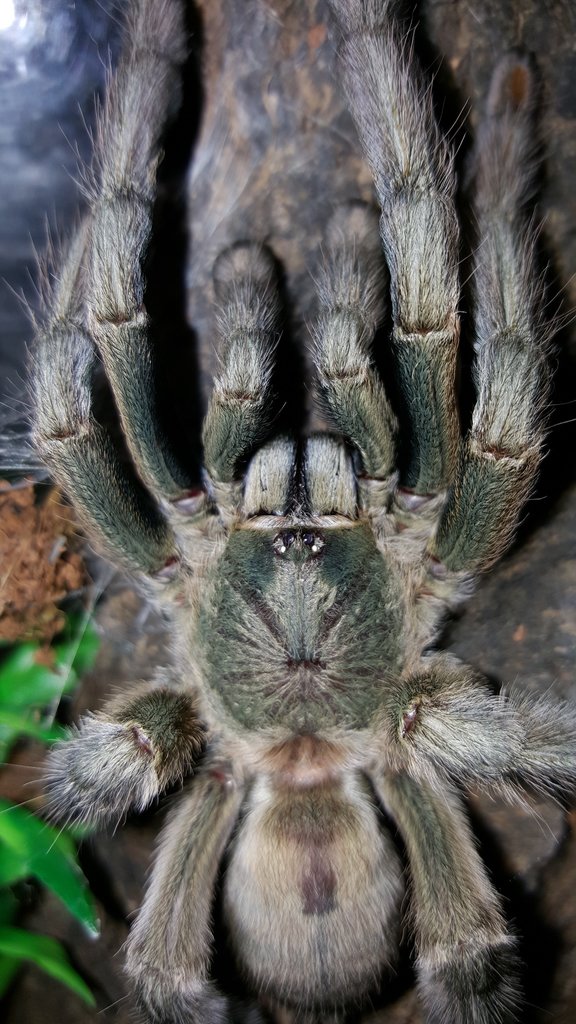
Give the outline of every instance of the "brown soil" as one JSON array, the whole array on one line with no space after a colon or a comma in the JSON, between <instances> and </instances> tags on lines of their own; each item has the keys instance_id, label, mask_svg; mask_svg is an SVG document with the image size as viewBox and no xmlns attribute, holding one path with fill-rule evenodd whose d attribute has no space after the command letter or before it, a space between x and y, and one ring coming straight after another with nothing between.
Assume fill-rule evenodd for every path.
<instances>
[{"instance_id":1,"label":"brown soil","mask_svg":"<svg viewBox=\"0 0 576 1024\"><path fill-rule=\"evenodd\" d=\"M80 551L80 544L70 509L56 488L37 487L25 482L16 486L0 480L0 640L10 642L32 639L49 642L64 626L64 615L58 604L67 596L83 588L87 582L87 574Z\"/></svg>"}]
</instances>

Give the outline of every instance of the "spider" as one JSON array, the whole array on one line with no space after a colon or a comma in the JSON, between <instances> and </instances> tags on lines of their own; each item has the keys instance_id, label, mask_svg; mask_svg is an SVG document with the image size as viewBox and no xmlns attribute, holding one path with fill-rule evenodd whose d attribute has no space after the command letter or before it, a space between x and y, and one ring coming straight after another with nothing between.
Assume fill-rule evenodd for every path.
<instances>
[{"instance_id":1,"label":"spider","mask_svg":"<svg viewBox=\"0 0 576 1024\"><path fill-rule=\"evenodd\" d=\"M144 583L173 626L175 665L81 721L74 735L49 755L48 802L54 816L109 827L150 805L167 787L191 775L162 839L148 891L127 943L127 969L145 1017L157 1024L216 1024L237 1018L230 998L211 981L213 901L220 884L224 922L247 988L307 1015L362 1002L396 962L408 887L420 998L430 1022L487 1024L518 1019L517 947L471 835L460 789L483 784L514 796L522 784L560 795L576 781L576 714L566 706L512 691L496 693L479 673L435 647L443 620L508 546L539 467L550 373L533 229L525 213L535 171L533 79L527 59L508 55L497 66L469 169L477 238L472 262L476 399L468 432L460 429L455 387L459 331L459 226L455 208L454 156L437 123L395 0L329 0L344 89L375 184L381 216L358 202L336 209L325 240L323 268L317 273L319 314L313 328L317 399L332 429L298 437L276 430L274 377L281 313L276 263L264 244L242 240L220 254L213 270L222 358L203 424L203 487L196 491L158 424L144 281L162 129L172 110L187 49L180 0L131 0L125 49L101 115L90 207L56 274L35 352L36 445L66 490L93 540ZM95 410L93 380L99 358L110 383L132 468ZM396 405L393 409L374 359L373 345L390 294Z\"/></svg>"}]
</instances>

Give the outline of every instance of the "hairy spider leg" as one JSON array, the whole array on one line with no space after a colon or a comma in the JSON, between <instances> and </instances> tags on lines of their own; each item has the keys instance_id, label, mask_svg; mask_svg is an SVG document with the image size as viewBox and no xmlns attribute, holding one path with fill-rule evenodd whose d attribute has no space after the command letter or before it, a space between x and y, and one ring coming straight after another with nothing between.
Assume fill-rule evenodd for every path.
<instances>
[{"instance_id":1,"label":"hairy spider leg","mask_svg":"<svg viewBox=\"0 0 576 1024\"><path fill-rule=\"evenodd\" d=\"M400 396L404 406L407 461L401 473L401 485L423 496L444 489L451 481L455 471L459 442L459 422L455 392L455 373L459 337L458 224L454 203L455 181L452 151L438 129L432 106L431 92L415 78L413 52L396 18L397 0L328 0L341 32L338 53L348 104L372 172L381 209L380 232L390 278L393 327L392 338Z\"/></svg>"},{"instance_id":2,"label":"hairy spider leg","mask_svg":"<svg viewBox=\"0 0 576 1024\"><path fill-rule=\"evenodd\" d=\"M376 330L384 315L385 307L384 297L387 275L378 230L377 215L370 208L355 204L337 210L330 223L325 249L325 264L318 281L318 290L321 313L314 327L316 376L319 397L331 420L342 434L360 453L364 472L369 477L384 480L390 476L395 466L397 424L371 356L371 348Z\"/></svg>"},{"instance_id":3,"label":"hairy spider leg","mask_svg":"<svg viewBox=\"0 0 576 1024\"><path fill-rule=\"evenodd\" d=\"M212 945L211 918L215 885L223 854L238 816L244 792L243 787L227 767L214 764L197 776L192 787L182 798L180 805L164 833L143 905L132 927L127 946L126 971L135 984L137 997L151 1024L222 1024L230 1019L228 1000L218 995L208 979Z\"/></svg>"},{"instance_id":4,"label":"hairy spider leg","mask_svg":"<svg viewBox=\"0 0 576 1024\"><path fill-rule=\"evenodd\" d=\"M178 99L180 70L186 54L182 7L171 0L145 0L131 7L126 28L126 48L115 73L110 78L107 98L99 117L94 158L88 181L90 209L69 249L56 283L46 296L47 317L35 355L33 386L37 393L35 435L38 447L72 498L84 523L122 565L150 576L176 574L182 555L179 540L173 531L189 513L187 501L191 482L185 470L177 466L157 420L153 382L153 363L148 317L143 305L144 279L142 266L149 242L160 138L164 124ZM119 457L108 430L95 421L92 382L98 351L102 358L137 475Z\"/></svg>"},{"instance_id":5,"label":"hairy spider leg","mask_svg":"<svg viewBox=\"0 0 576 1024\"><path fill-rule=\"evenodd\" d=\"M475 326L475 376L477 395L470 432L463 442L455 481L450 491L430 551L451 570L480 571L490 567L508 547L522 509L532 489L542 454L545 413L549 392L547 361L551 330L543 320L543 282L536 269L536 234L524 206L534 191L537 166L537 136L534 114L534 81L527 59L511 55L496 68L489 95L486 117L480 127L472 157L471 177L477 233L472 282Z\"/></svg>"},{"instance_id":6,"label":"hairy spider leg","mask_svg":"<svg viewBox=\"0 0 576 1024\"><path fill-rule=\"evenodd\" d=\"M46 770L47 813L53 818L99 826L117 827L130 811L143 811L169 785L182 780L196 763L204 746L205 731L200 719L194 692L183 688L179 679L175 679L164 669L154 682L132 687L128 694L111 699L97 715L84 716L71 738L58 743L51 749Z\"/></svg>"},{"instance_id":7,"label":"hairy spider leg","mask_svg":"<svg viewBox=\"0 0 576 1024\"><path fill-rule=\"evenodd\" d=\"M238 511L237 489L228 487L241 477L243 472L241 465L266 438L274 409L272 382L274 349L279 337L279 320L280 308L274 263L269 253L261 246L250 243L240 243L222 253L214 268L215 292L220 303L219 330L221 341L222 368L215 380L203 427L204 462L221 510L231 514Z\"/></svg>"},{"instance_id":8,"label":"hairy spider leg","mask_svg":"<svg viewBox=\"0 0 576 1024\"><path fill-rule=\"evenodd\" d=\"M516 942L506 929L499 900L478 854L458 795L445 786L440 793L425 783L400 775L383 775L372 778L377 794L396 824L407 848L411 872L412 914L416 935L418 987L431 1024L485 1024L512 1018L518 1002Z\"/></svg>"},{"instance_id":9,"label":"hairy spider leg","mask_svg":"<svg viewBox=\"0 0 576 1024\"><path fill-rule=\"evenodd\" d=\"M394 17L395 0L386 3L329 0L342 31L339 53L349 105L373 173L382 212L380 228L391 279L394 348L400 388L410 423L408 442L409 462L401 471L400 486L422 496L450 488L435 537L428 544L428 553L451 573L478 572L493 564L509 544L521 510L533 486L542 451L544 413L548 395L546 361L550 332L542 323L543 285L536 271L534 232L523 207L533 191L537 160L532 75L527 60L511 56L496 70L489 96L487 116L478 133L470 177L474 187L477 242L473 265L477 400L468 437L461 441L454 388L458 333L458 228L454 206L455 179L452 154L435 123L430 92L415 82L411 49ZM395 500L402 514L415 503L400 490Z\"/></svg>"},{"instance_id":10,"label":"hairy spider leg","mask_svg":"<svg viewBox=\"0 0 576 1024\"><path fill-rule=\"evenodd\" d=\"M496 693L484 676L451 655L436 653L424 658L415 670L391 689L384 701L384 713L377 734L381 735L379 755L392 769L432 783L439 779L450 780L461 785L500 786L510 798L518 798L521 787L529 787L547 796L560 797L573 790L576 780L576 713L570 705L514 689Z\"/></svg>"},{"instance_id":11,"label":"hairy spider leg","mask_svg":"<svg viewBox=\"0 0 576 1024\"><path fill-rule=\"evenodd\" d=\"M92 340L86 326L82 298L83 264L89 227L84 221L72 241L56 281L45 301L47 316L36 345L31 379L35 397L34 437L36 445L58 481L72 498L79 517L87 529L119 563L130 569L151 574L160 571L176 555L176 540L166 520L140 481L120 457L107 429L96 421L93 406L93 376L97 360Z\"/></svg>"},{"instance_id":12,"label":"hairy spider leg","mask_svg":"<svg viewBox=\"0 0 576 1024\"><path fill-rule=\"evenodd\" d=\"M181 69L187 55L186 38L182 6L172 0L149 0L131 7L127 26L125 51L115 74L111 77L104 106L99 119L90 193L92 207L87 255L86 298L88 325L101 355L132 458L142 479L156 496L174 501L185 497L192 483L189 473L177 463L158 421L155 397L153 352L150 334L151 325L144 303L145 282L143 268L151 236L157 165L161 154L160 141L168 118L179 106Z\"/></svg>"}]
</instances>

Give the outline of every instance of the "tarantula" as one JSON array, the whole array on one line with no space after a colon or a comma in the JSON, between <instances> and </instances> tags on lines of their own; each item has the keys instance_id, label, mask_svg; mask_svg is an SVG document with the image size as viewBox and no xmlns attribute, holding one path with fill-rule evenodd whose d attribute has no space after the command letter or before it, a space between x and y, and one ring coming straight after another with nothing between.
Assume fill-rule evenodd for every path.
<instances>
[{"instance_id":1,"label":"tarantula","mask_svg":"<svg viewBox=\"0 0 576 1024\"><path fill-rule=\"evenodd\" d=\"M433 647L446 613L469 592L471 577L491 566L507 547L539 467L549 376L541 281L535 269L534 234L523 210L534 178L533 80L527 60L507 56L496 71L470 165L476 238L473 273L476 399L469 431L461 437L455 390L459 329L459 241L453 152L438 127L394 0L329 0L345 92L375 183L381 219L360 203L337 209L327 236L314 338L317 397L334 431L298 438L274 432L273 368L281 315L274 259L258 242L240 242L219 256L214 271L223 359L203 424L203 489L195 491L157 424L143 266L149 244L161 132L174 103L186 48L180 0L132 0L125 48L101 117L90 207L57 274L35 354L36 444L95 541L146 584L173 624L176 666L82 720L74 736L52 750L47 777L49 805L60 818L113 825L195 770L161 842L149 889L128 942L127 969L149 1021L213 1024L233 1018L230 1000L210 982L212 904L218 879L230 942L249 989L310 1013L364 999L396 958L405 888L400 846L406 851L419 991L430 1021L458 1024L514 1021L519 1000L515 944L472 838L459 790L467 785L495 786L514 795L521 783L558 794L576 782L576 714L566 707L515 692L497 694L477 672ZM398 410L391 407L371 351L388 291L388 269ZM101 358L115 401L134 473L94 409L93 377Z\"/></svg>"}]
</instances>

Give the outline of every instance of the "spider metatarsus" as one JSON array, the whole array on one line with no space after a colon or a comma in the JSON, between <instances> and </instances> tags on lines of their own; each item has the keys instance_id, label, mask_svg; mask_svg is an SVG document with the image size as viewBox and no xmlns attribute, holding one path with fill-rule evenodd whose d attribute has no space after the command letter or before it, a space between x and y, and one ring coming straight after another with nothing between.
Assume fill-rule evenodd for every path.
<instances>
[{"instance_id":1,"label":"spider metatarsus","mask_svg":"<svg viewBox=\"0 0 576 1024\"><path fill-rule=\"evenodd\" d=\"M162 1024L216 1024L236 1018L229 998L210 981L213 892L221 884L223 920L248 991L312 1014L363 1001L395 964L400 932L408 920L414 936L418 985L428 1020L445 1024L492 1024L519 1019L516 946L471 835L459 789L482 784L515 796L521 784L560 794L576 782L576 716L569 708L514 692L497 694L477 672L433 647L446 613L469 592L472 576L490 567L507 548L539 467L549 376L541 281L535 269L534 232L525 213L535 169L532 74L525 58L505 57L497 67L469 166L476 237L472 266L476 398L469 431L460 431L455 385L459 330L459 241L453 152L441 134L394 0L329 0L345 92L375 184L381 217L359 203L337 209L328 229L318 287L320 312L313 328L317 400L333 429L302 438L275 434L273 371L280 310L274 258L258 241L241 242L221 254L214 267L222 361L203 424L203 491L195 494L156 420L143 266L150 241L160 136L172 109L187 48L180 0L131 0L125 48L100 117L89 209L55 277L35 355L36 444L97 544L143 581L173 624L175 666L82 720L74 736L51 752L48 774L49 806L61 818L114 826L131 810L144 810L166 787L192 774L162 840L147 894L127 944L127 969L146 1019ZM135 474L93 411L92 379L98 358L105 367ZM370 350L390 293L397 409L393 411ZM398 412L403 429L400 470Z\"/></svg>"}]
</instances>

